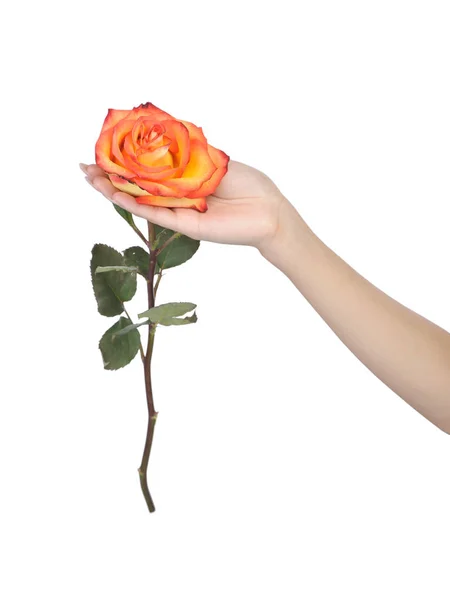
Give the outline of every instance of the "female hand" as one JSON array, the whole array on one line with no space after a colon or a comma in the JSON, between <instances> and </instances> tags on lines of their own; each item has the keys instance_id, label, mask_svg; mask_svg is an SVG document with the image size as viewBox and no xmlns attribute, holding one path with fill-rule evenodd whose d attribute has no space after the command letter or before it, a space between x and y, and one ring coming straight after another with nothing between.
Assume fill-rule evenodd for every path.
<instances>
[{"instance_id":1,"label":"female hand","mask_svg":"<svg viewBox=\"0 0 450 600\"><path fill-rule=\"evenodd\" d=\"M208 210L202 214L194 209L157 207L138 203L133 196L117 190L112 184L104 171L96 165L80 165L90 183L107 198L128 211L153 223L176 231L195 239L221 243L253 246L259 249L267 246L273 239L278 229L281 206L288 202L275 185L265 174L240 162L230 161L228 171L214 193L207 198Z\"/></svg>"}]
</instances>

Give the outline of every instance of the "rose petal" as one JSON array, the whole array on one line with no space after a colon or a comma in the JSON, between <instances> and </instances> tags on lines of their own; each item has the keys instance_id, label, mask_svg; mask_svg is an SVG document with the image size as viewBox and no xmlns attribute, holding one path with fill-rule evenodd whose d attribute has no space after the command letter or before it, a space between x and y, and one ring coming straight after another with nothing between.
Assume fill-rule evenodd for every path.
<instances>
[{"instance_id":1,"label":"rose petal","mask_svg":"<svg viewBox=\"0 0 450 600\"><path fill-rule=\"evenodd\" d=\"M228 163L230 159L228 155L212 146L207 143L206 138L201 127L198 127L192 123L187 121L181 121L186 127L188 129L191 140L196 140L207 144L209 154L214 163L217 168L210 178L203 183L198 189L187 194L187 197L203 196L207 196L213 193L227 171Z\"/></svg>"},{"instance_id":2,"label":"rose petal","mask_svg":"<svg viewBox=\"0 0 450 600\"><path fill-rule=\"evenodd\" d=\"M129 119L125 119L116 124L112 131L112 144L111 148L112 154L118 162L124 166L127 166L121 149L125 136L132 131L134 125L134 121Z\"/></svg>"},{"instance_id":3,"label":"rose petal","mask_svg":"<svg viewBox=\"0 0 450 600\"><path fill-rule=\"evenodd\" d=\"M186 195L188 197L203 196L207 196L213 193L226 173L228 168L228 164L230 157L222 151L208 144L208 151L211 158L217 168L209 180L202 184L199 189Z\"/></svg>"},{"instance_id":4,"label":"rose petal","mask_svg":"<svg viewBox=\"0 0 450 600\"><path fill-rule=\"evenodd\" d=\"M185 191L181 189L176 189L164 184L169 183L173 180L170 179L166 181L162 182L149 181L148 179L134 177L132 181L143 189L147 190L147 193L156 196L175 197L180 198L186 195Z\"/></svg>"},{"instance_id":5,"label":"rose petal","mask_svg":"<svg viewBox=\"0 0 450 600\"><path fill-rule=\"evenodd\" d=\"M165 129L165 136L175 141L179 151L173 156L174 168L166 168L159 166L150 166L142 163L143 153L138 157L129 155L129 151L133 151L132 141L126 136L122 155L125 166L139 177L132 177L141 187L145 187L150 193L159 196L171 196L182 197L189 191L197 188L201 185L201 181L187 181L186 185L181 185L185 181L186 171L191 155L189 136L188 131L183 124L173 120L160 121ZM213 162L206 156L210 168L214 166ZM153 156L154 162L158 165L157 156ZM159 182L166 188L158 187ZM177 182L174 187L172 180ZM208 171L203 177L208 177Z\"/></svg>"},{"instance_id":6,"label":"rose petal","mask_svg":"<svg viewBox=\"0 0 450 600\"><path fill-rule=\"evenodd\" d=\"M144 196L149 195L147 191L142 189L134 183L130 182L123 178L113 174L107 174L112 184L119 190L127 193L133 196Z\"/></svg>"},{"instance_id":7,"label":"rose petal","mask_svg":"<svg viewBox=\"0 0 450 600\"><path fill-rule=\"evenodd\" d=\"M165 119L174 119L174 117L163 111L151 103L148 102L132 109L132 111L129 111L125 118L135 120L142 116L145 116L149 118L157 121L161 121Z\"/></svg>"},{"instance_id":8,"label":"rose petal","mask_svg":"<svg viewBox=\"0 0 450 600\"><path fill-rule=\"evenodd\" d=\"M198 190L203 183L211 178L216 169L215 165L208 153L207 145L197 139L190 139L190 159L181 177L177 178L172 178L165 181L166 184L175 189L183 191L183 196L191 192Z\"/></svg>"},{"instance_id":9,"label":"rose petal","mask_svg":"<svg viewBox=\"0 0 450 600\"><path fill-rule=\"evenodd\" d=\"M105 119L104 123L102 127L102 132L107 130L113 127L121 120L125 118L131 112L128 110L124 110L108 109L108 113Z\"/></svg>"},{"instance_id":10,"label":"rose petal","mask_svg":"<svg viewBox=\"0 0 450 600\"><path fill-rule=\"evenodd\" d=\"M174 158L174 166L184 170L188 163L190 158L190 141L188 129L180 122L175 120L168 120L160 122L165 128L166 132L166 136L172 140L170 151Z\"/></svg>"},{"instance_id":11,"label":"rose petal","mask_svg":"<svg viewBox=\"0 0 450 600\"><path fill-rule=\"evenodd\" d=\"M112 153L112 135L115 128L110 128L101 134L95 145L95 152L96 164L102 168L105 172L120 175L127 178L133 177L134 173L122 165L117 164L111 159L113 158Z\"/></svg>"},{"instance_id":12,"label":"rose petal","mask_svg":"<svg viewBox=\"0 0 450 600\"><path fill-rule=\"evenodd\" d=\"M139 203L160 206L194 208L202 212L207 210L206 196L214 192L227 170L229 158L226 154L208 144L202 129L187 121L176 120L170 115L148 102L128 111L109 109L96 145L96 162L108 175L114 186L119 190L137 197ZM151 133L142 140L137 136L150 129ZM166 130L158 132L157 124Z\"/></svg>"},{"instance_id":13,"label":"rose petal","mask_svg":"<svg viewBox=\"0 0 450 600\"><path fill-rule=\"evenodd\" d=\"M194 208L200 212L205 212L208 208L205 197L192 199L186 197L180 198L148 195L136 198L136 201L140 204L145 204L153 206L159 206L173 208Z\"/></svg>"},{"instance_id":14,"label":"rose petal","mask_svg":"<svg viewBox=\"0 0 450 600\"><path fill-rule=\"evenodd\" d=\"M165 130L158 120L152 119L146 116L142 116L137 119L133 127L132 134L132 138L134 146L136 149L144 144L138 141L139 134L143 135L146 131L148 132L152 132L149 142L152 145L161 145L157 142L163 137Z\"/></svg>"},{"instance_id":15,"label":"rose petal","mask_svg":"<svg viewBox=\"0 0 450 600\"><path fill-rule=\"evenodd\" d=\"M138 176L151 179L153 174L152 168L147 166L131 156L127 155L121 148L124 142L125 136L129 137L134 126L135 122L132 120L126 119L117 124L112 131L112 153L119 163L133 172L133 177ZM168 160L163 160L158 163L158 157L155 157L155 162L157 167L163 167L163 171L165 166L169 168L172 167L172 160L169 155Z\"/></svg>"},{"instance_id":16,"label":"rose petal","mask_svg":"<svg viewBox=\"0 0 450 600\"><path fill-rule=\"evenodd\" d=\"M169 151L171 145L170 143L157 147L154 149L147 152L143 152L138 156L137 160L145 167L152 167L156 164L157 165L163 162L162 167L172 167L173 163L173 159Z\"/></svg>"},{"instance_id":17,"label":"rose petal","mask_svg":"<svg viewBox=\"0 0 450 600\"><path fill-rule=\"evenodd\" d=\"M161 123L165 128L165 137L169 137L179 150L175 154L171 153L173 164L173 169L158 170L158 172L151 170L146 172L141 169L135 172L141 177L149 179L156 182L161 182L171 186L171 178L181 178L184 170L190 159L190 144L188 130L180 123L171 119L171 121L162 121ZM131 164L125 162L125 164L131 168ZM137 158L140 163L142 155ZM173 146L171 145L169 152Z\"/></svg>"},{"instance_id":18,"label":"rose petal","mask_svg":"<svg viewBox=\"0 0 450 600\"><path fill-rule=\"evenodd\" d=\"M129 133L125 138L122 153L124 159L124 163L127 168L134 171L135 175L145 178L146 177L153 178L157 174L165 172L170 170L171 165L156 166L150 167L138 162L136 155L136 151L133 145L132 139Z\"/></svg>"},{"instance_id":19,"label":"rose petal","mask_svg":"<svg viewBox=\"0 0 450 600\"><path fill-rule=\"evenodd\" d=\"M113 134L113 151L118 160L127 168L140 178L152 181L162 182L173 177L181 177L190 157L189 146L189 135L185 126L174 120L166 120L159 123L147 120L144 116L135 123L130 134L130 119L119 123L116 128L117 134ZM132 135L136 131L135 128L137 123L150 127L155 124L161 125L164 130L164 139L175 142L178 152L174 155L166 153L164 145L149 152L137 154L137 148ZM122 133L128 131L123 144L123 149L118 148L122 140ZM165 143L162 138L157 143ZM169 190L169 196L174 194Z\"/></svg>"},{"instance_id":20,"label":"rose petal","mask_svg":"<svg viewBox=\"0 0 450 600\"><path fill-rule=\"evenodd\" d=\"M204 144L207 145L207 141L202 129L202 128L198 127L192 123L187 121L183 121L179 120L187 129L189 133L190 139L195 139Z\"/></svg>"}]
</instances>

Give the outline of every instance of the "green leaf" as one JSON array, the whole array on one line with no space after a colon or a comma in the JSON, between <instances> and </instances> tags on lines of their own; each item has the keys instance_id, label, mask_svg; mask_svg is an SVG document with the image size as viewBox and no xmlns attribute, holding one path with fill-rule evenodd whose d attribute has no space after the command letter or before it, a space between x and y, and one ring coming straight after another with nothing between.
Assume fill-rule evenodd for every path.
<instances>
[{"instance_id":1,"label":"green leaf","mask_svg":"<svg viewBox=\"0 0 450 600\"><path fill-rule=\"evenodd\" d=\"M133 217L132 213L128 211L113 203L113 205L117 212L126 220L128 224L134 228L136 227Z\"/></svg>"},{"instance_id":2,"label":"green leaf","mask_svg":"<svg viewBox=\"0 0 450 600\"><path fill-rule=\"evenodd\" d=\"M133 214L128 211L127 210L120 207L113 203L113 205L116 210L132 228L146 244L146 240L145 237L140 229L136 224L133 218Z\"/></svg>"},{"instance_id":3,"label":"green leaf","mask_svg":"<svg viewBox=\"0 0 450 600\"><path fill-rule=\"evenodd\" d=\"M157 257L157 262L160 267L165 269L177 266L185 262L191 258L199 248L200 242L182 234L180 237L173 240ZM162 227L155 225L155 231L158 241L158 247L161 247L175 232L169 229L163 229Z\"/></svg>"},{"instance_id":4,"label":"green leaf","mask_svg":"<svg viewBox=\"0 0 450 600\"><path fill-rule=\"evenodd\" d=\"M118 336L124 335L133 330L143 325L148 325L152 322L148 320L140 323L138 323L132 324L117 332L115 335Z\"/></svg>"},{"instance_id":5,"label":"green leaf","mask_svg":"<svg viewBox=\"0 0 450 600\"><path fill-rule=\"evenodd\" d=\"M139 350L140 342L140 333L135 329L131 331L126 335L115 335L120 331L131 324L130 318L121 317L116 323L104 333L99 343L99 348L102 355L105 370L116 370L125 366L131 362Z\"/></svg>"},{"instance_id":6,"label":"green leaf","mask_svg":"<svg viewBox=\"0 0 450 600\"><path fill-rule=\"evenodd\" d=\"M132 266L123 266L117 265L119 266L111 266L103 267L101 266L97 267L95 273L100 273L113 271L126 272L137 272L139 268Z\"/></svg>"},{"instance_id":7,"label":"green leaf","mask_svg":"<svg viewBox=\"0 0 450 600\"><path fill-rule=\"evenodd\" d=\"M195 312L194 311L193 315L183 318L169 317L165 317L161 319L158 323L158 324L166 326L175 325L183 325L197 322L197 316Z\"/></svg>"},{"instance_id":8,"label":"green leaf","mask_svg":"<svg viewBox=\"0 0 450 600\"><path fill-rule=\"evenodd\" d=\"M173 317L178 317L196 308L196 305L192 303L182 302L170 303L162 304L156 307L151 308L137 315L139 318L148 317L152 323L159 323L163 320Z\"/></svg>"},{"instance_id":9,"label":"green leaf","mask_svg":"<svg viewBox=\"0 0 450 600\"><path fill-rule=\"evenodd\" d=\"M134 246L124 250L125 264L129 266L137 267L138 273L147 279L148 275L149 267L150 255L146 250L139 246ZM156 274L160 271L157 265L154 273Z\"/></svg>"},{"instance_id":10,"label":"green leaf","mask_svg":"<svg viewBox=\"0 0 450 600\"><path fill-rule=\"evenodd\" d=\"M135 293L137 285L135 272L125 273L114 271L103 273L96 273L97 267L105 267L125 265L125 260L121 253L105 244L95 244L92 250L92 256L90 265L91 271L91 279L99 313L105 316L115 316L123 313L123 302L131 300Z\"/></svg>"}]
</instances>

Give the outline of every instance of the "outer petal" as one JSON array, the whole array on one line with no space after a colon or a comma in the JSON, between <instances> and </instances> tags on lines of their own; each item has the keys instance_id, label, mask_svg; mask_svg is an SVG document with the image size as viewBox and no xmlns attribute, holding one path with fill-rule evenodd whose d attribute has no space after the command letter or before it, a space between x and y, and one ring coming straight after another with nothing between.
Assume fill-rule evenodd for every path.
<instances>
[{"instance_id":1,"label":"outer petal","mask_svg":"<svg viewBox=\"0 0 450 600\"><path fill-rule=\"evenodd\" d=\"M206 145L207 141L202 129L202 128L198 127L190 122L186 121L181 121L180 119L180 121L187 129L189 133L190 139L195 139L201 142Z\"/></svg>"},{"instance_id":2,"label":"outer petal","mask_svg":"<svg viewBox=\"0 0 450 600\"><path fill-rule=\"evenodd\" d=\"M211 158L217 168L209 180L202 184L199 189L186 195L191 198L198 196L207 196L213 193L228 170L228 164L230 157L222 151L208 144L208 151Z\"/></svg>"},{"instance_id":3,"label":"outer petal","mask_svg":"<svg viewBox=\"0 0 450 600\"><path fill-rule=\"evenodd\" d=\"M192 199L184 197L182 198L164 197L148 195L136 198L136 201L140 204L145 204L153 206L160 206L172 208L194 208L200 212L205 212L208 208L205 197Z\"/></svg>"},{"instance_id":4,"label":"outer petal","mask_svg":"<svg viewBox=\"0 0 450 600\"><path fill-rule=\"evenodd\" d=\"M173 187L169 187L169 183L171 186L171 179L163 182L158 182L150 181L145 179L134 177L132 182L139 186L143 189L147 191L147 193L156 196L174 197L181 198L185 196L186 194L184 190Z\"/></svg>"},{"instance_id":5,"label":"outer petal","mask_svg":"<svg viewBox=\"0 0 450 600\"><path fill-rule=\"evenodd\" d=\"M121 149L122 144L123 146L123 141L126 136L132 129L134 125L134 121L130 119L124 119L117 124L112 130L112 142L111 147L112 157L120 164L126 167L125 161Z\"/></svg>"},{"instance_id":6,"label":"outer petal","mask_svg":"<svg viewBox=\"0 0 450 600\"><path fill-rule=\"evenodd\" d=\"M185 197L191 192L198 190L205 181L209 180L216 170L216 167L209 155L207 149L203 144L196 140L192 140L190 144L190 160L182 176L183 177L166 179L161 182L151 181L141 178L132 177L135 184L146 190L152 195L156 196L173 197L180 198Z\"/></svg>"},{"instance_id":7,"label":"outer petal","mask_svg":"<svg viewBox=\"0 0 450 600\"><path fill-rule=\"evenodd\" d=\"M121 120L125 118L129 114L130 110L124 110L108 109L108 113L105 119L104 123L102 127L102 132L103 132L113 127Z\"/></svg>"},{"instance_id":8,"label":"outer petal","mask_svg":"<svg viewBox=\"0 0 450 600\"><path fill-rule=\"evenodd\" d=\"M116 164L113 160L112 151L112 139L113 127L102 133L96 143L95 150L96 163L106 172L120 175L123 177L130 178L134 176L133 172L121 165Z\"/></svg>"},{"instance_id":9,"label":"outer petal","mask_svg":"<svg viewBox=\"0 0 450 600\"><path fill-rule=\"evenodd\" d=\"M185 197L179 198L173 197L148 195L148 192L142 189L135 184L115 175L108 175L110 180L116 188L133 196L135 196L138 203L156 206L161 206L175 208L175 207L194 208L201 212L205 212L207 208L206 198L198 198L190 199Z\"/></svg>"},{"instance_id":10,"label":"outer petal","mask_svg":"<svg viewBox=\"0 0 450 600\"><path fill-rule=\"evenodd\" d=\"M173 178L164 182L169 186L182 191L184 196L199 189L204 182L209 180L217 169L208 152L207 144L204 144L197 139L191 139L190 146L190 159L181 177L177 178Z\"/></svg>"},{"instance_id":11,"label":"outer petal","mask_svg":"<svg viewBox=\"0 0 450 600\"><path fill-rule=\"evenodd\" d=\"M174 117L163 111L151 103L148 102L132 109L132 111L128 111L126 118L135 120L142 116L146 116L157 121L161 121L167 119L174 119Z\"/></svg>"},{"instance_id":12,"label":"outer petal","mask_svg":"<svg viewBox=\"0 0 450 600\"><path fill-rule=\"evenodd\" d=\"M119 190L127 193L133 196L144 196L149 195L147 191L142 189L137 185L123 178L113 174L107 174L112 184Z\"/></svg>"}]
</instances>

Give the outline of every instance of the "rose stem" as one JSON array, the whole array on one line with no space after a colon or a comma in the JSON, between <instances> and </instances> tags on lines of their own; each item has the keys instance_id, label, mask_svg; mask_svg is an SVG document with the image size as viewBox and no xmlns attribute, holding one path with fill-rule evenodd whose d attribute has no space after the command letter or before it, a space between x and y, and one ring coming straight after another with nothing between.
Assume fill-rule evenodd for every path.
<instances>
[{"instance_id":1,"label":"rose stem","mask_svg":"<svg viewBox=\"0 0 450 600\"><path fill-rule=\"evenodd\" d=\"M148 243L145 237L142 233L140 229L133 223L132 222L131 226L133 229L145 244L147 245Z\"/></svg>"},{"instance_id":2,"label":"rose stem","mask_svg":"<svg viewBox=\"0 0 450 600\"><path fill-rule=\"evenodd\" d=\"M158 276L154 289L154 295L155 297L162 277L163 270L160 266L160 271L158 275Z\"/></svg>"},{"instance_id":3,"label":"rose stem","mask_svg":"<svg viewBox=\"0 0 450 600\"><path fill-rule=\"evenodd\" d=\"M155 425L158 413L155 411L153 397L151 381L151 360L153 348L156 325L150 323L149 326L147 350L143 360L146 392L148 411L148 424L146 440L141 464L138 470L143 494L150 512L155 512L155 507L148 488L147 477L147 472ZM156 265L156 259L157 251L151 249L155 238L155 232L154 225L148 221L148 228L149 238L148 245L150 253L150 258L148 275L147 279L148 301L148 308L153 308L155 303L154 288L154 276Z\"/></svg>"},{"instance_id":4,"label":"rose stem","mask_svg":"<svg viewBox=\"0 0 450 600\"><path fill-rule=\"evenodd\" d=\"M139 348L142 361L145 357L143 350L142 344L140 340L139 344ZM131 323L133 323L129 314L125 307L124 303L122 303L123 309Z\"/></svg>"}]
</instances>

